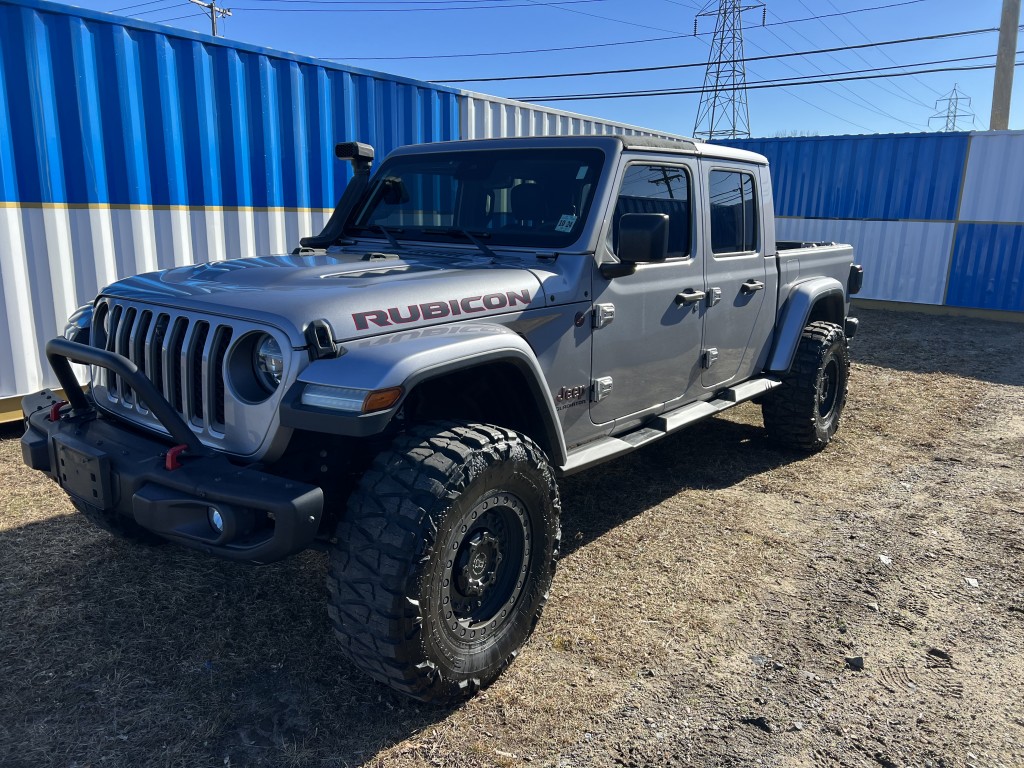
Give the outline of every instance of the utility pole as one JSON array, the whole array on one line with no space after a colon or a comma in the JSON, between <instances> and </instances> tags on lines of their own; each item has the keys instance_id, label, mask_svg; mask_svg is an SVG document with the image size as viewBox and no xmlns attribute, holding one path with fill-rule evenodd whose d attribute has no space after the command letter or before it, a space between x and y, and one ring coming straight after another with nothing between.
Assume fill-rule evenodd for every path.
<instances>
[{"instance_id":1,"label":"utility pole","mask_svg":"<svg viewBox=\"0 0 1024 768\"><path fill-rule=\"evenodd\" d=\"M1003 0L993 92L990 130L1008 130L1010 106L1014 73L1020 11L1020 0Z\"/></svg>"},{"instance_id":2,"label":"utility pole","mask_svg":"<svg viewBox=\"0 0 1024 768\"><path fill-rule=\"evenodd\" d=\"M750 138L750 124L747 97L742 18L743 12L762 9L762 26L765 22L766 6L761 1L744 4L742 0L719 0L718 10L697 14L694 20L694 35L697 35L697 19L702 16L717 16L714 37L710 51L693 134L697 138L704 138L710 141L720 138Z\"/></svg>"},{"instance_id":3,"label":"utility pole","mask_svg":"<svg viewBox=\"0 0 1024 768\"><path fill-rule=\"evenodd\" d=\"M970 118L970 127L974 126L976 115L968 109L971 105L971 99L958 89L958 84L954 84L954 88L950 93L936 101L936 108L938 112L929 119L929 126L933 120L944 120L944 126L940 131L947 132L966 130L968 126L961 127L960 120ZM947 103L945 108L938 106L943 102Z\"/></svg>"},{"instance_id":4,"label":"utility pole","mask_svg":"<svg viewBox=\"0 0 1024 768\"><path fill-rule=\"evenodd\" d=\"M203 8L209 15L211 22L212 36L218 36L217 27L217 21L218 17L225 18L233 15L230 9L216 7L215 0L211 0L209 3L205 3L200 0L189 0L190 2Z\"/></svg>"}]
</instances>

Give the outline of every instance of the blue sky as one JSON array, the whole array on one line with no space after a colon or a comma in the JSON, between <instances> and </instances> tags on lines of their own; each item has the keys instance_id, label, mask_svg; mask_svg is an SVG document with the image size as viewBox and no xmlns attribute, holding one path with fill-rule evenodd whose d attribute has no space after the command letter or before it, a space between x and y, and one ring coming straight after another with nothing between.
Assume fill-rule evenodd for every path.
<instances>
[{"instance_id":1,"label":"blue sky","mask_svg":"<svg viewBox=\"0 0 1024 768\"><path fill-rule=\"evenodd\" d=\"M705 0L580 0L556 6L540 4L551 0L398 0L357 3L353 0L223 0L234 14L221 25L226 38L313 56L338 59L356 66L424 79L506 76L707 62L710 36L692 37L695 15ZM957 85L971 98L977 129L988 128L993 70L936 73L896 79L749 91L749 110L753 136L773 136L781 132L828 134L925 131L937 110L935 102ZM765 28L760 9L746 13L746 57L751 57L999 26L1000 0L923 0L907 5L791 24L779 22L893 3L900 0L768 0ZM764 62L748 65L748 81L857 70L994 54L998 35L990 34ZM704 67L665 71L532 81L458 83L458 87L507 97L701 86ZM681 134L692 133L699 99L694 94L657 97L558 102L550 106ZM208 33L210 23L186 0L153 0L120 13L155 22L186 15L167 24ZM441 55L507 52L632 41L683 34L680 39L541 53L434 58ZM1010 128L1024 128L1024 68L1018 68ZM132 0L91 0L78 5L104 12L128 6ZM713 32L714 17L699 18L698 32ZM994 59L981 59L926 67L989 64Z\"/></svg>"}]
</instances>

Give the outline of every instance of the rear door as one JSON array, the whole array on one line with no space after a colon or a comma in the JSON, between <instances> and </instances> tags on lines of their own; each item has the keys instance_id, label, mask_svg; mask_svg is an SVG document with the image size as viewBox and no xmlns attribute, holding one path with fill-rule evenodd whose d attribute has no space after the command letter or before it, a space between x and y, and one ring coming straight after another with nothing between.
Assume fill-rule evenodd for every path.
<instances>
[{"instance_id":1,"label":"rear door","mask_svg":"<svg viewBox=\"0 0 1024 768\"><path fill-rule=\"evenodd\" d=\"M703 388L713 390L749 377L756 366L759 344L752 343L763 322L762 311L770 282L767 278L767 260L764 254L764 237L760 227L762 202L759 196L759 172L756 166L710 159L701 162L707 194L704 216L707 231L705 267L707 306L704 322L704 344L701 380Z\"/></svg>"},{"instance_id":2,"label":"rear door","mask_svg":"<svg viewBox=\"0 0 1024 768\"><path fill-rule=\"evenodd\" d=\"M618 226L622 216L631 213L661 213L669 216L669 256L664 262L639 264L634 274L609 279L602 276L596 264L593 282L596 317L613 313L614 319L594 329L592 346L595 392L599 382L611 387L611 393L589 404L593 423L603 424L683 396L687 391L700 390L700 352L703 306L699 301L682 302L677 298L684 293L697 297L705 284L701 256L702 224L694 214L699 182L697 161L686 158L659 160L645 158L627 163L619 181L618 192L610 223L609 244L613 252L618 246Z\"/></svg>"}]
</instances>

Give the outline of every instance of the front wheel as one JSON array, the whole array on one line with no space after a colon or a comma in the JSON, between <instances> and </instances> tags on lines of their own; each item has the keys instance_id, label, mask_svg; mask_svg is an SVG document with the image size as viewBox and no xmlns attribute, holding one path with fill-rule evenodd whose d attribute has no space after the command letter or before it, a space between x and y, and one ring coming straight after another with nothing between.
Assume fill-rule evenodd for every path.
<instances>
[{"instance_id":1,"label":"front wheel","mask_svg":"<svg viewBox=\"0 0 1024 768\"><path fill-rule=\"evenodd\" d=\"M490 425L453 423L418 428L398 438L392 448L378 456L350 500L347 513L338 526L328 570L329 613L337 635L351 660L373 677L418 700L442 703L459 700L490 684L513 659L532 632L547 599L559 548L559 497L553 473L542 451L526 436Z\"/></svg>"},{"instance_id":2,"label":"front wheel","mask_svg":"<svg viewBox=\"0 0 1024 768\"><path fill-rule=\"evenodd\" d=\"M810 452L820 451L831 441L838 429L847 398L850 361L846 339L841 327L830 322L816 321L808 325L803 331L791 370L783 377L782 384L767 394L762 405L764 423L770 439L784 446Z\"/></svg>"}]
</instances>

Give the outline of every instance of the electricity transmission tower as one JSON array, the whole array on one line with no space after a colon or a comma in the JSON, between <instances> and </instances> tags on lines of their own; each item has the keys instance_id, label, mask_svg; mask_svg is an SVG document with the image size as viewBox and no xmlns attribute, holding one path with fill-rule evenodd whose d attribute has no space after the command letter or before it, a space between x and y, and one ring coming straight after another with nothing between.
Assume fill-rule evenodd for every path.
<instances>
[{"instance_id":1,"label":"electricity transmission tower","mask_svg":"<svg viewBox=\"0 0 1024 768\"><path fill-rule=\"evenodd\" d=\"M221 8L216 6L215 0L206 3L199 0L188 0L192 3L202 7L209 16L211 21L212 36L218 36L217 25L217 19L232 16L231 10L225 8Z\"/></svg>"},{"instance_id":2,"label":"electricity transmission tower","mask_svg":"<svg viewBox=\"0 0 1024 768\"><path fill-rule=\"evenodd\" d=\"M938 112L929 119L929 125L936 120L944 121L944 126L938 130L945 132L953 132L967 130L974 127L976 115L970 109L972 99L958 89L957 83L952 91L936 101L936 108ZM962 127L960 123L969 119L971 125ZM947 104L945 108L939 106L943 103Z\"/></svg>"},{"instance_id":3,"label":"electricity transmission tower","mask_svg":"<svg viewBox=\"0 0 1024 768\"><path fill-rule=\"evenodd\" d=\"M694 137L712 140L723 138L750 138L750 124L747 98L742 16L745 12L762 9L762 25L767 8L763 2L749 2L744 4L743 0L719 0L718 10L699 13L694 20L694 34L697 35L697 19L702 16L716 16L716 24L694 128Z\"/></svg>"}]
</instances>

